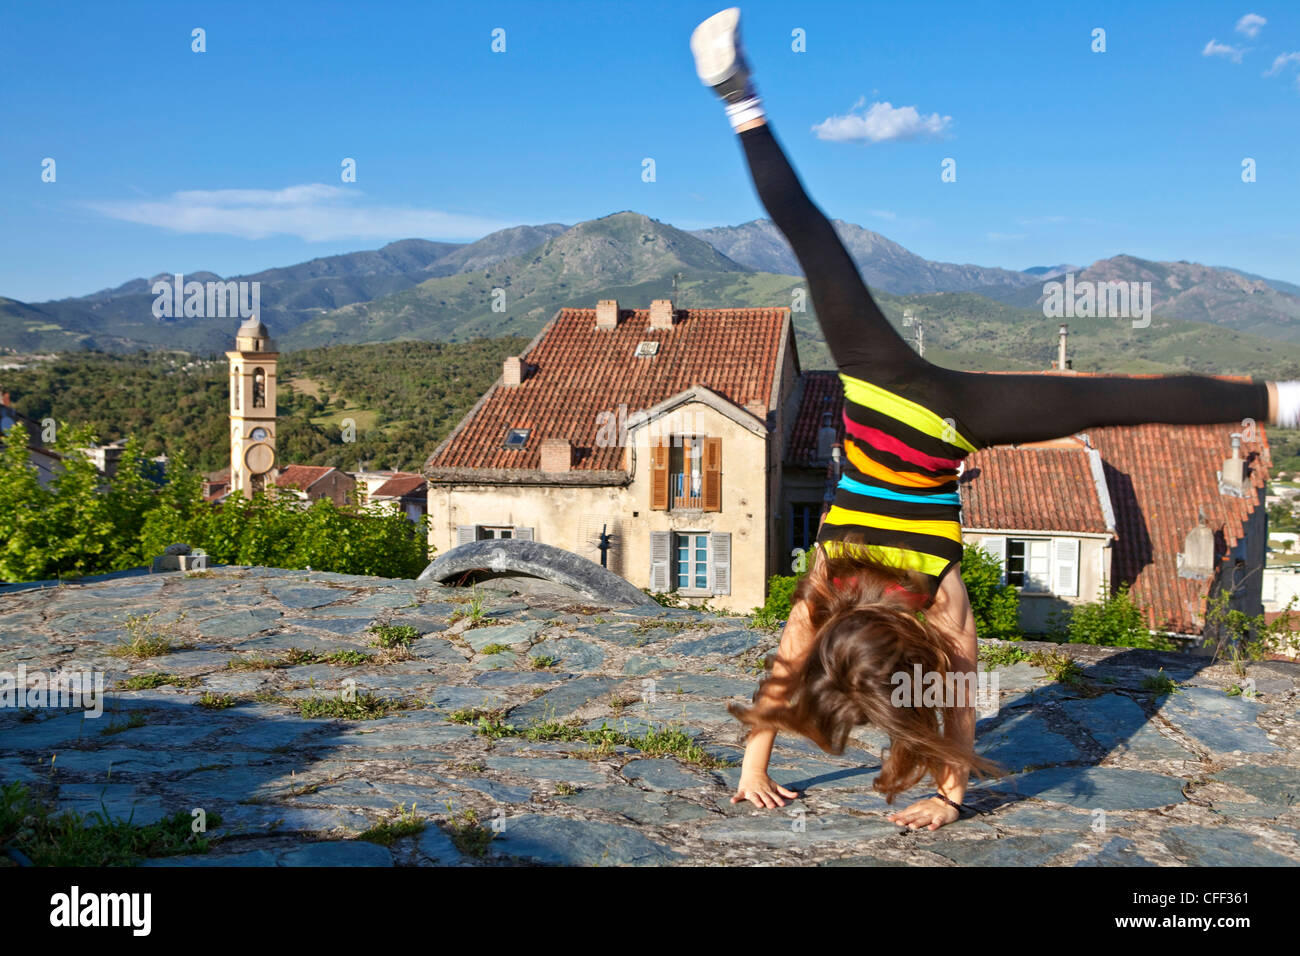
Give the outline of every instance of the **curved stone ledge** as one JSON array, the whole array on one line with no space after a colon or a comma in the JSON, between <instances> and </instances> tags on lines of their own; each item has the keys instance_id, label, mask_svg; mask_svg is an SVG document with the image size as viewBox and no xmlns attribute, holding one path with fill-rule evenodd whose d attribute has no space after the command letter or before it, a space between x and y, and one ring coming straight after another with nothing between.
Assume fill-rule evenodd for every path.
<instances>
[{"instance_id":1,"label":"curved stone ledge","mask_svg":"<svg viewBox=\"0 0 1300 956\"><path fill-rule=\"evenodd\" d=\"M518 575L537 577L567 586L591 600L612 605L654 605L653 599L621 577L595 563L569 551L539 542L516 539L492 539L472 542L454 548L434 560L418 578L423 581L449 582L473 572L487 572L495 576Z\"/></svg>"}]
</instances>

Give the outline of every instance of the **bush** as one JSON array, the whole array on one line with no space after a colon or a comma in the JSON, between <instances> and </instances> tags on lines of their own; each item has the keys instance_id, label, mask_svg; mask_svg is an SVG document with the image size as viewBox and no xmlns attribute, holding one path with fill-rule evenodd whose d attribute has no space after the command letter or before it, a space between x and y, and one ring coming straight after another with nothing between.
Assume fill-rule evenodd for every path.
<instances>
[{"instance_id":1,"label":"bush","mask_svg":"<svg viewBox=\"0 0 1300 956\"><path fill-rule=\"evenodd\" d=\"M967 590L979 637L988 639L1021 640L1019 620L1019 598L1017 589L1012 585L1002 583L1002 569L997 559L976 545L968 544L964 547L961 565L961 575Z\"/></svg>"},{"instance_id":2,"label":"bush","mask_svg":"<svg viewBox=\"0 0 1300 956\"><path fill-rule=\"evenodd\" d=\"M777 623L789 619L792 605L791 601L793 592L800 576L775 575L769 578L767 598L763 607L755 609L752 624L757 627L775 627Z\"/></svg>"},{"instance_id":3,"label":"bush","mask_svg":"<svg viewBox=\"0 0 1300 956\"><path fill-rule=\"evenodd\" d=\"M980 548L968 544L964 550L962 561L962 578L966 585L979 636L1007 640L1020 640L1018 590L1001 582L1001 569L997 560ZM788 618L791 611L791 596L801 575L777 575L769 578L767 599L763 607L755 609L752 624L757 627L772 627Z\"/></svg>"},{"instance_id":4,"label":"bush","mask_svg":"<svg viewBox=\"0 0 1300 956\"><path fill-rule=\"evenodd\" d=\"M1173 643L1160 635L1153 635L1148 628L1144 613L1131 597L1128 583L1123 583L1114 594L1105 594L1097 601L1076 605L1069 610L1053 614L1053 628L1070 643L1166 650L1174 649Z\"/></svg>"},{"instance_id":5,"label":"bush","mask_svg":"<svg viewBox=\"0 0 1300 956\"><path fill-rule=\"evenodd\" d=\"M165 483L159 486L145 477L146 462L136 441L128 441L111 482L107 482L80 449L90 443L88 430L60 427L57 449L63 456L63 468L47 488L41 487L29 459L26 430L17 424L6 437L0 453L0 580L17 581L102 573L146 565L170 544L182 542L207 553L211 563L297 568L412 579L423 571L429 560L426 523L412 524L399 512L366 513L355 505L338 507L324 498L310 504L274 488L249 500L235 495L219 506L202 499L200 477L190 469L180 453L170 462Z\"/></svg>"}]
</instances>

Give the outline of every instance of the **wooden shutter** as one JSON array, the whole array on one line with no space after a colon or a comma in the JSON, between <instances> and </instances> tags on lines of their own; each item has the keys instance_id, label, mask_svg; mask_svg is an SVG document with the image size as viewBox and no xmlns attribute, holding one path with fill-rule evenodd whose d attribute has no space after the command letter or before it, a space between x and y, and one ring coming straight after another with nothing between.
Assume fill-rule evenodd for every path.
<instances>
[{"instance_id":1,"label":"wooden shutter","mask_svg":"<svg viewBox=\"0 0 1300 956\"><path fill-rule=\"evenodd\" d=\"M652 531L650 535L651 554L650 559L650 591L658 593L670 590L670 568L672 537L672 533L665 531Z\"/></svg>"},{"instance_id":2,"label":"wooden shutter","mask_svg":"<svg viewBox=\"0 0 1300 956\"><path fill-rule=\"evenodd\" d=\"M712 531L709 535L709 563L711 590L712 594L727 594L731 593L730 540L730 533Z\"/></svg>"},{"instance_id":3,"label":"wooden shutter","mask_svg":"<svg viewBox=\"0 0 1300 956\"><path fill-rule=\"evenodd\" d=\"M1000 583L1006 584L1006 567L1007 539L1003 537L985 537L979 542L979 546L997 560L1001 569Z\"/></svg>"},{"instance_id":4,"label":"wooden shutter","mask_svg":"<svg viewBox=\"0 0 1300 956\"><path fill-rule=\"evenodd\" d=\"M1079 592L1078 572L1080 543L1078 539L1059 538L1054 540L1052 544L1052 589L1058 596L1078 596Z\"/></svg>"},{"instance_id":5,"label":"wooden shutter","mask_svg":"<svg viewBox=\"0 0 1300 956\"><path fill-rule=\"evenodd\" d=\"M721 437L705 437L703 441L703 459L702 463L703 483L702 506L703 510L717 512L721 510Z\"/></svg>"},{"instance_id":6,"label":"wooden shutter","mask_svg":"<svg viewBox=\"0 0 1300 956\"><path fill-rule=\"evenodd\" d=\"M456 546L470 543L476 540L476 525L458 525L456 531Z\"/></svg>"},{"instance_id":7,"label":"wooden shutter","mask_svg":"<svg viewBox=\"0 0 1300 956\"><path fill-rule=\"evenodd\" d=\"M515 539L530 541L534 540L534 529L531 527L516 527L513 528L513 535Z\"/></svg>"},{"instance_id":8,"label":"wooden shutter","mask_svg":"<svg viewBox=\"0 0 1300 956\"><path fill-rule=\"evenodd\" d=\"M651 510L667 510L669 502L669 446L661 443L652 446L651 495Z\"/></svg>"}]
</instances>

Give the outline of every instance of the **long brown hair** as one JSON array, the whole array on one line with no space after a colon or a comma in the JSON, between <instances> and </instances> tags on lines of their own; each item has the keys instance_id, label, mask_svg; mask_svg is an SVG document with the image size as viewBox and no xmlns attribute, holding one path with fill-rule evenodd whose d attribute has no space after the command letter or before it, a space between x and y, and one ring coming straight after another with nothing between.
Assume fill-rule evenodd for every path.
<instances>
[{"instance_id":1,"label":"long brown hair","mask_svg":"<svg viewBox=\"0 0 1300 956\"><path fill-rule=\"evenodd\" d=\"M917 664L923 674L950 675L952 664L948 640L936 627L915 614L917 596L929 596L929 578L917 572L889 566L872 559L851 537L831 555L820 543L811 552L811 567L798 582L792 596L792 608L804 602L816 637L802 669L785 678L774 675L772 658L750 706L730 704L727 709L749 729L786 730L807 737L828 753L842 754L854 728L871 724L891 739L874 786L889 802L930 775L938 782L949 768L991 777L1005 772L1003 768L979 755L952 734L956 708L920 704L914 697L911 707L894 704L895 674L905 673L910 679Z\"/></svg>"}]
</instances>

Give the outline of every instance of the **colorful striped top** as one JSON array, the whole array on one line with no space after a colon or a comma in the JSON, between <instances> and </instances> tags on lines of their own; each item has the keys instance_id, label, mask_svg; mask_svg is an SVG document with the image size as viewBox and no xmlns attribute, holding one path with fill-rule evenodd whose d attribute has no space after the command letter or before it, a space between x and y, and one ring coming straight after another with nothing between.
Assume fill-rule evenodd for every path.
<instances>
[{"instance_id":1,"label":"colorful striped top","mask_svg":"<svg viewBox=\"0 0 1300 956\"><path fill-rule=\"evenodd\" d=\"M954 417L945 418L925 406L902 395L840 371L844 392L844 455L834 501L819 530L818 539L832 555L840 552L838 541L850 532L864 542L871 557L892 566L916 570L929 577L933 596L944 573L962 557L958 471L962 460L978 446L961 433Z\"/></svg>"}]
</instances>

